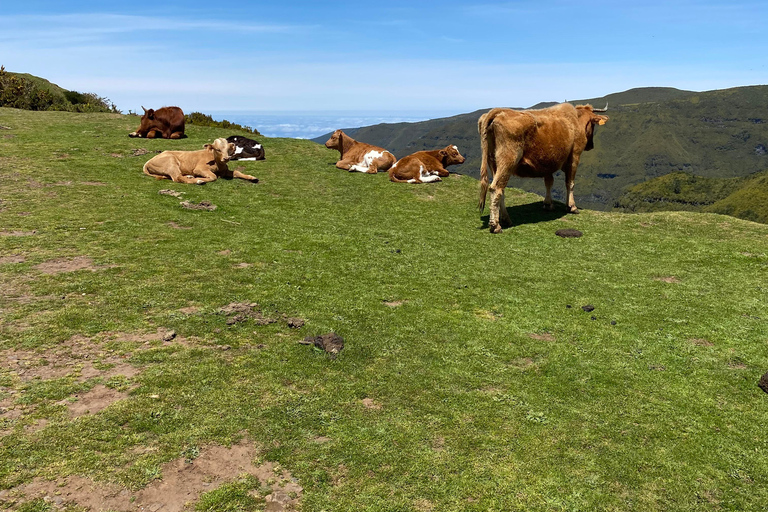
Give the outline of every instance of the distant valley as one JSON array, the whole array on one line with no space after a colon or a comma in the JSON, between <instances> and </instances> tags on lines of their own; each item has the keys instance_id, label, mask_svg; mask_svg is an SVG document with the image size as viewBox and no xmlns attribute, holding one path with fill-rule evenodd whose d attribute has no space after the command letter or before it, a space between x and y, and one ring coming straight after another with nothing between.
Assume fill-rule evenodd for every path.
<instances>
[{"instance_id":1,"label":"distant valley","mask_svg":"<svg viewBox=\"0 0 768 512\"><path fill-rule=\"evenodd\" d=\"M626 205L642 203L641 190L633 190L632 202L623 197L633 187L674 172L682 172L701 178L743 178L768 169L768 86L750 86L703 92L684 91L672 88L640 88L596 98L569 101L575 104L589 103L601 107L609 104L610 121L596 132L594 150L583 154L576 181L575 194L579 207L600 210L626 209ZM453 171L479 178L480 144L476 126L478 117L489 109L483 109L471 113L416 123L381 124L346 130L348 134L359 140L386 147L399 158L416 151L443 147L449 144L457 145L467 160L463 165L452 167ZM513 178L511 186L540 194L544 192L543 180ZM560 201L565 196L561 172L552 190L554 198ZM763 187L766 180L753 180L752 185ZM556 103L536 104L530 108L542 108ZM312 140L322 143L328 136L322 136ZM708 205L722 198L714 198L705 201Z\"/></svg>"}]
</instances>

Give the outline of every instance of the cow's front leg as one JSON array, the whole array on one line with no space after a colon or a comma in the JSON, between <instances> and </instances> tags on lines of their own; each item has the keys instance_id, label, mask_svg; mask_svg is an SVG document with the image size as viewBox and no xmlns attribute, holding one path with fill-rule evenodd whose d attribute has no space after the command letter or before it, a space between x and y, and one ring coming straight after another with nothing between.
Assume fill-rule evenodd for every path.
<instances>
[{"instance_id":1,"label":"cow's front leg","mask_svg":"<svg viewBox=\"0 0 768 512\"><path fill-rule=\"evenodd\" d=\"M378 165L376 161L372 161L365 172L369 174L377 174L378 172Z\"/></svg>"},{"instance_id":2,"label":"cow's front leg","mask_svg":"<svg viewBox=\"0 0 768 512\"><path fill-rule=\"evenodd\" d=\"M233 177L242 179L253 182L254 183L258 183L259 179L255 177L247 174L245 174L237 170L233 171Z\"/></svg>"},{"instance_id":3,"label":"cow's front leg","mask_svg":"<svg viewBox=\"0 0 768 512\"><path fill-rule=\"evenodd\" d=\"M551 190L554 182L554 176L551 174L544 176L544 180L546 189L546 193L543 205L544 209L549 211L553 210L553 203L551 194Z\"/></svg>"},{"instance_id":4,"label":"cow's front leg","mask_svg":"<svg viewBox=\"0 0 768 512\"><path fill-rule=\"evenodd\" d=\"M208 169L198 169L200 168L194 170L193 174L195 178L189 178L195 183L200 185L214 181L217 179L217 175L212 171Z\"/></svg>"},{"instance_id":5,"label":"cow's front leg","mask_svg":"<svg viewBox=\"0 0 768 512\"><path fill-rule=\"evenodd\" d=\"M355 162L341 160L336 163L336 167L343 170L353 171L352 167L355 165Z\"/></svg>"},{"instance_id":6,"label":"cow's front leg","mask_svg":"<svg viewBox=\"0 0 768 512\"><path fill-rule=\"evenodd\" d=\"M567 171L566 169L565 177L567 196L567 213L577 214L580 212L576 206L573 193L574 183L576 172L578 165L578 158L576 158Z\"/></svg>"}]
</instances>

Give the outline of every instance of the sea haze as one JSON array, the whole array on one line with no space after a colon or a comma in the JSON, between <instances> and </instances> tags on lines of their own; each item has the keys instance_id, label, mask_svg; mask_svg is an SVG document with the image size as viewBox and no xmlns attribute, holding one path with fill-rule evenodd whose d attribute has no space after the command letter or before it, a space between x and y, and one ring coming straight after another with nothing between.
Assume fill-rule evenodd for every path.
<instances>
[{"instance_id":1,"label":"sea haze","mask_svg":"<svg viewBox=\"0 0 768 512\"><path fill-rule=\"evenodd\" d=\"M254 128L266 137L277 137L311 139L333 131L337 129L346 129L385 123L415 122L455 115L461 112L439 111L367 112L323 111L300 112L296 111L220 111L209 114L216 120L220 121L225 119L233 123Z\"/></svg>"}]
</instances>

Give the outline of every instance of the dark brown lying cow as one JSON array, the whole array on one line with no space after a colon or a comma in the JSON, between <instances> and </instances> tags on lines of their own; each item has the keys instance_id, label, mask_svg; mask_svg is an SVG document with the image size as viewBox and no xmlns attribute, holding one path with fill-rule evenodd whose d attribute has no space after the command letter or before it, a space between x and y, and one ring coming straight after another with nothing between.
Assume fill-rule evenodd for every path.
<instances>
[{"instance_id":1,"label":"dark brown lying cow","mask_svg":"<svg viewBox=\"0 0 768 512\"><path fill-rule=\"evenodd\" d=\"M428 151L420 151L398 160L389 170L389 177L392 182L417 183L424 183L441 181L441 177L450 176L446 166L464 163L465 159L459 152L458 148L453 144L443 149Z\"/></svg>"},{"instance_id":2,"label":"dark brown lying cow","mask_svg":"<svg viewBox=\"0 0 768 512\"><path fill-rule=\"evenodd\" d=\"M512 224L504 203L504 190L511 176L528 177L543 177L546 185L545 209L552 209L551 187L554 181L553 174L559 170L564 170L567 193L567 208L570 213L578 213L573 196L573 185L581 153L592 149L595 126L605 124L607 116L597 115L593 112L603 112L608 109L595 109L590 105L575 106L565 103L544 109L521 111L499 108L493 109L479 118L478 129L481 138L482 158L479 209L484 209L489 183L488 170L492 176L489 226L492 233L498 233Z\"/></svg>"},{"instance_id":3,"label":"dark brown lying cow","mask_svg":"<svg viewBox=\"0 0 768 512\"><path fill-rule=\"evenodd\" d=\"M340 160L336 162L336 167L346 170L375 174L379 171L385 171L389 169L396 160L393 154L382 148L365 143L356 141L347 135L341 130L336 130L325 144L326 148L338 150L340 153Z\"/></svg>"},{"instance_id":4,"label":"dark brown lying cow","mask_svg":"<svg viewBox=\"0 0 768 512\"><path fill-rule=\"evenodd\" d=\"M150 109L148 110L142 106L144 113L141 119L140 127L134 132L128 135L131 137L177 139L184 137L185 123L185 118L182 109L178 107L163 107L157 110Z\"/></svg>"}]
</instances>

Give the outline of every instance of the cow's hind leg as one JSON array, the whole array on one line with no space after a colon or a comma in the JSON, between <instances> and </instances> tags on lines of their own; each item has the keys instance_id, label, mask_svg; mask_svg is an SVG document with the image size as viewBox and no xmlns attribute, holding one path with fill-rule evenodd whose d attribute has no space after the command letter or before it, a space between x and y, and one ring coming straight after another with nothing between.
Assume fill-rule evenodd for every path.
<instances>
[{"instance_id":1,"label":"cow's hind leg","mask_svg":"<svg viewBox=\"0 0 768 512\"><path fill-rule=\"evenodd\" d=\"M512 221L507 210L505 203L505 196L503 191L502 191L500 204L499 209L499 221L502 228L508 228L512 226Z\"/></svg>"},{"instance_id":2,"label":"cow's hind leg","mask_svg":"<svg viewBox=\"0 0 768 512\"><path fill-rule=\"evenodd\" d=\"M544 176L544 180L546 189L546 193L543 205L543 209L550 211L553 209L553 203L551 194L551 190L554 182L554 176L551 174Z\"/></svg>"},{"instance_id":3,"label":"cow's hind leg","mask_svg":"<svg viewBox=\"0 0 768 512\"><path fill-rule=\"evenodd\" d=\"M503 219L505 225L511 225L511 220L504 204L504 191L513 172L522 157L522 148L505 148L497 152L496 157L496 169L494 175L493 181L490 186L490 209L489 228L492 233L501 233L502 229L500 215Z\"/></svg>"}]
</instances>

